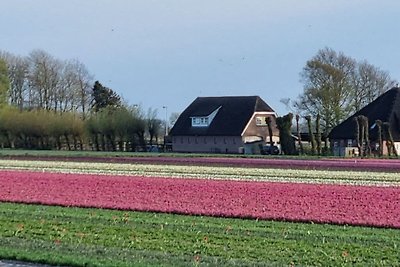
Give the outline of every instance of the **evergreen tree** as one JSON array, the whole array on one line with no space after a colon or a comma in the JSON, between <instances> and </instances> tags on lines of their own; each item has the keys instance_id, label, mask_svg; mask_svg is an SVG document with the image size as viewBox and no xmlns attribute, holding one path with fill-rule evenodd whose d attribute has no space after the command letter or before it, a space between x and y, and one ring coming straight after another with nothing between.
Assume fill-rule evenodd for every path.
<instances>
[{"instance_id":1,"label":"evergreen tree","mask_svg":"<svg viewBox=\"0 0 400 267\"><path fill-rule=\"evenodd\" d=\"M104 108L109 107L115 108L120 107L122 106L121 99L116 92L111 89L104 86L98 81L96 81L93 87L92 92L92 109L96 112L97 112Z\"/></svg>"}]
</instances>

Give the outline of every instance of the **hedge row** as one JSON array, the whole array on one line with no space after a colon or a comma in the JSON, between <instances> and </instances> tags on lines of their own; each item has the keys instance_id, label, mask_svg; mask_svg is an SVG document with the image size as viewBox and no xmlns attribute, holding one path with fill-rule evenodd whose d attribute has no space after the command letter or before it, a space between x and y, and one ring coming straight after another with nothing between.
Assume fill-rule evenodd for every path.
<instances>
[{"instance_id":1,"label":"hedge row","mask_svg":"<svg viewBox=\"0 0 400 267\"><path fill-rule=\"evenodd\" d=\"M83 150L122 151L133 151L145 145L145 137L146 121L141 115L134 111L125 108L111 109L104 109L100 112L91 114L87 119L83 120L79 113L70 112L58 113L51 111L42 110L20 111L12 107L3 107L0 111L0 144L2 148L49 149Z\"/></svg>"}]
</instances>

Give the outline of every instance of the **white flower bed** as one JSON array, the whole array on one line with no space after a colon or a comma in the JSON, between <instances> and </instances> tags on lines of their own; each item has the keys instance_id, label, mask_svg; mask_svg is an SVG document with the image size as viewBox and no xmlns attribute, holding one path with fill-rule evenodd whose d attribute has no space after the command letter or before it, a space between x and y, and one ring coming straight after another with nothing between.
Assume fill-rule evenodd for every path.
<instances>
[{"instance_id":1,"label":"white flower bed","mask_svg":"<svg viewBox=\"0 0 400 267\"><path fill-rule=\"evenodd\" d=\"M143 164L100 163L90 162L39 161L17 160L0 160L0 169L9 170L30 170L47 172L70 173L113 175L163 177L188 178L237 180L264 181L285 182L336 184L371 185L380 186L400 186L400 173L371 172L353 171L334 171L291 169L246 168L240 167L181 166L171 165Z\"/></svg>"}]
</instances>

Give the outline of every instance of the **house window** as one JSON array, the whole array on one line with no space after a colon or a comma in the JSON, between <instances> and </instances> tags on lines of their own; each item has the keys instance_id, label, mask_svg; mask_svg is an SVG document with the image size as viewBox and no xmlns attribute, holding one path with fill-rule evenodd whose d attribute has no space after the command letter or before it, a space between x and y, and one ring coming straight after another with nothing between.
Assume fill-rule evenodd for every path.
<instances>
[{"instance_id":1,"label":"house window","mask_svg":"<svg viewBox=\"0 0 400 267\"><path fill-rule=\"evenodd\" d=\"M394 144L396 151L399 151L400 149L400 143L396 142Z\"/></svg>"},{"instance_id":2,"label":"house window","mask_svg":"<svg viewBox=\"0 0 400 267\"><path fill-rule=\"evenodd\" d=\"M235 143L236 145L236 139L234 137L232 141L234 145Z\"/></svg>"},{"instance_id":3,"label":"house window","mask_svg":"<svg viewBox=\"0 0 400 267\"><path fill-rule=\"evenodd\" d=\"M353 145L353 140L352 139L348 139L347 142L347 147L352 147Z\"/></svg>"},{"instance_id":4,"label":"house window","mask_svg":"<svg viewBox=\"0 0 400 267\"><path fill-rule=\"evenodd\" d=\"M333 144L335 148L339 146L339 143L336 141L334 141L334 144Z\"/></svg>"},{"instance_id":5,"label":"house window","mask_svg":"<svg viewBox=\"0 0 400 267\"><path fill-rule=\"evenodd\" d=\"M207 117L192 117L192 127L207 127L209 124L209 118Z\"/></svg>"},{"instance_id":6,"label":"house window","mask_svg":"<svg viewBox=\"0 0 400 267\"><path fill-rule=\"evenodd\" d=\"M225 136L223 140L225 145L227 142Z\"/></svg>"},{"instance_id":7,"label":"house window","mask_svg":"<svg viewBox=\"0 0 400 267\"><path fill-rule=\"evenodd\" d=\"M200 124L203 125L208 125L208 118L207 117L203 117L201 118L200 119Z\"/></svg>"},{"instance_id":8,"label":"house window","mask_svg":"<svg viewBox=\"0 0 400 267\"><path fill-rule=\"evenodd\" d=\"M266 123L266 117L257 116L256 119L256 125L259 126L264 126L268 125Z\"/></svg>"}]
</instances>

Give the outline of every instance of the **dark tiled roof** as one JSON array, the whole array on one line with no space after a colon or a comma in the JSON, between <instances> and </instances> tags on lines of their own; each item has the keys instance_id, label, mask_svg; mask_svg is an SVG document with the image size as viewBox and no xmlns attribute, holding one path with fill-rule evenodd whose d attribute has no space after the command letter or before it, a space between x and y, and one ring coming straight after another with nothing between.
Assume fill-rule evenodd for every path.
<instances>
[{"instance_id":1,"label":"dark tiled roof","mask_svg":"<svg viewBox=\"0 0 400 267\"><path fill-rule=\"evenodd\" d=\"M231 96L227 97L198 97L185 109L176 122L170 132L171 135L184 135L217 136L225 135L230 136L240 136L245 127L255 111L259 111L274 112L271 107L267 104L258 96ZM208 127L191 127L191 117L203 116L207 116L220 107L220 109L211 123Z\"/></svg>"},{"instance_id":2,"label":"dark tiled roof","mask_svg":"<svg viewBox=\"0 0 400 267\"><path fill-rule=\"evenodd\" d=\"M377 140L378 132L377 127L373 127L376 120L380 120L383 122L389 122L392 134L395 141L400 141L400 88L392 88L380 96L375 100L353 115L331 130L329 137L331 139L355 139L355 130L356 124L354 120L355 116L363 115L368 118L369 126L369 134L371 140Z\"/></svg>"}]
</instances>

